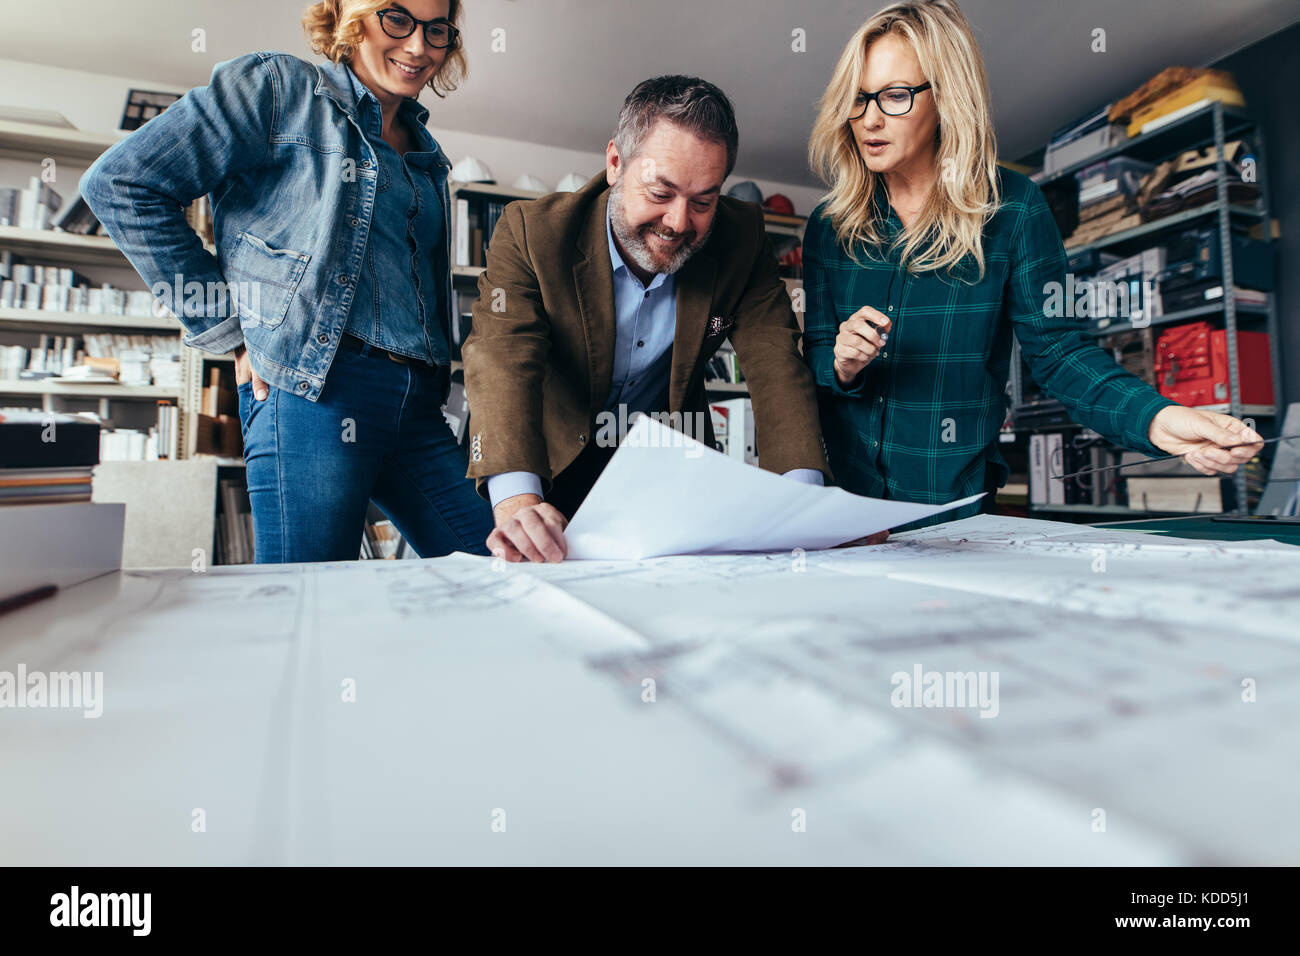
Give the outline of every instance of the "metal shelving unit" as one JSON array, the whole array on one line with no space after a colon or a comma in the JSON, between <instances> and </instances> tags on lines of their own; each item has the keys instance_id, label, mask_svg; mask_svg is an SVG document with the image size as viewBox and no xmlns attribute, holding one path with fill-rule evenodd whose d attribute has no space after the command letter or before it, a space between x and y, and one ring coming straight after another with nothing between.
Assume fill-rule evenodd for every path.
<instances>
[{"instance_id":1,"label":"metal shelving unit","mask_svg":"<svg viewBox=\"0 0 1300 956\"><path fill-rule=\"evenodd\" d=\"M1245 110L1214 102L1174 121L1046 175L1033 177L1040 187L1049 187L1100 161L1121 156L1156 162L1185 151L1213 145L1217 155L1216 200L1067 250L1068 254L1129 244L1208 218L1213 220L1219 238L1224 296L1220 302L1172 312L1149 320L1148 325L1164 325L1192 319L1223 316L1229 367L1229 403L1204 407L1241 417L1272 420L1260 429L1266 435L1276 428L1276 405L1243 405L1241 398L1237 337L1240 320L1264 321L1269 336L1275 401L1280 403L1284 394L1279 340L1276 296L1270 293L1264 306L1239 303L1235 294L1231 230L1234 221L1248 220L1262 224L1265 239L1272 240L1268 184L1263 133ZM1260 195L1255 205L1229 203L1225 142L1236 137L1247 137L1254 150ZM1026 408L1022 360L1018 343L1013 344L1009 385L1013 414ZM1031 506L1031 510L1099 514L1141 514L1141 510L1106 505ZM1233 477L1239 514L1247 508L1246 470L1240 467ZM1108 335L1134 329L1131 322L1089 330L1094 335Z\"/></svg>"}]
</instances>

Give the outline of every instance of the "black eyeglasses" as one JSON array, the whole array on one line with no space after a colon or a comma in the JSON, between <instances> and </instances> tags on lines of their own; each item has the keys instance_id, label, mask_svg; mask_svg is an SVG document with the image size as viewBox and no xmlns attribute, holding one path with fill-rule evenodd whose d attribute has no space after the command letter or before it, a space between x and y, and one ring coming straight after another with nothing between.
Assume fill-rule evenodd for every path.
<instances>
[{"instance_id":1,"label":"black eyeglasses","mask_svg":"<svg viewBox=\"0 0 1300 956\"><path fill-rule=\"evenodd\" d=\"M429 20L420 20L399 9L390 8L375 12L381 21L381 27L388 36L395 39L403 39L412 35L417 26L423 26L425 42L431 47L441 49L453 46L457 41L460 31L444 18Z\"/></svg>"},{"instance_id":2,"label":"black eyeglasses","mask_svg":"<svg viewBox=\"0 0 1300 956\"><path fill-rule=\"evenodd\" d=\"M869 93L859 90L854 99L849 119L854 122L863 116L872 100L876 101L879 108L884 115L895 116L904 115L913 108L915 94L931 88L929 81L914 87L899 86L889 87L874 93Z\"/></svg>"}]
</instances>

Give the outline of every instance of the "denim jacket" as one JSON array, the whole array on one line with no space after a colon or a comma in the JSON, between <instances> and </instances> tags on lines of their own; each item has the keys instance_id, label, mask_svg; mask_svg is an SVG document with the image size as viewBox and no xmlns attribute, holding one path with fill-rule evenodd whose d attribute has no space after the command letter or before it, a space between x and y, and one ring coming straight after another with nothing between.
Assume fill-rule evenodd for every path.
<instances>
[{"instance_id":1,"label":"denim jacket","mask_svg":"<svg viewBox=\"0 0 1300 956\"><path fill-rule=\"evenodd\" d=\"M311 64L284 52L259 52L216 65L209 86L196 88L101 156L84 175L79 186L89 206L152 291L171 308L186 329L185 344L223 354L245 343L256 372L270 385L317 401L347 321L376 202L377 160L358 123L356 96L343 64ZM435 254L434 274L444 278L440 320L450 342L452 302L448 181L450 162L424 126L429 111L417 110L419 149L435 152L434 179L443 203L444 234ZM185 220L183 206L208 193L212 197L216 254L209 253Z\"/></svg>"}]
</instances>

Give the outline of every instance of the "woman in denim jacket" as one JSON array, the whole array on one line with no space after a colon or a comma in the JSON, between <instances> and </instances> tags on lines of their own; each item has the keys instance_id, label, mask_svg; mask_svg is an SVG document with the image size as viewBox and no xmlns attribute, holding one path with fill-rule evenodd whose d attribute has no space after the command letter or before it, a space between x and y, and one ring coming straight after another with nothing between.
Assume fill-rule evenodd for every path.
<instances>
[{"instance_id":1,"label":"woman in denim jacket","mask_svg":"<svg viewBox=\"0 0 1300 956\"><path fill-rule=\"evenodd\" d=\"M314 65L283 52L254 53L217 65L208 87L197 88L99 158L80 181L87 202L141 276L182 321L186 345L234 355L258 563L356 559L368 502L379 504L421 557L464 551L485 554L492 512L465 477L467 462L441 412L449 387L449 343L454 299L450 279L449 162L424 125L428 112L416 99L426 85L441 97L465 74L465 59L459 36L460 0L408 0L401 5L365 0L325 0L308 8L303 20L314 50L330 61ZM208 253L184 220L183 207L206 193L212 196L216 254Z\"/></svg>"}]
</instances>

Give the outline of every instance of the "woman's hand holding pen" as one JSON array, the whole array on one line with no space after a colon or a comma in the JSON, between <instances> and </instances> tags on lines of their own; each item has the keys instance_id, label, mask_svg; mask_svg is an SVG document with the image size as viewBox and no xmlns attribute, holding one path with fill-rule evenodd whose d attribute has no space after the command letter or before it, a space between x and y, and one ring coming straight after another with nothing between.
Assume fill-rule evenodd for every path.
<instances>
[{"instance_id":1,"label":"woman's hand holding pen","mask_svg":"<svg viewBox=\"0 0 1300 956\"><path fill-rule=\"evenodd\" d=\"M1182 455L1185 462L1205 476L1236 472L1238 466L1254 457L1263 447L1261 436L1243 422L1228 415L1175 405L1164 407L1154 418L1149 428L1148 437L1151 443L1171 454Z\"/></svg>"},{"instance_id":2,"label":"woman's hand holding pen","mask_svg":"<svg viewBox=\"0 0 1300 956\"><path fill-rule=\"evenodd\" d=\"M879 310L865 305L842 323L833 350L835 375L841 386L848 386L854 382L869 363L875 359L885 346L893 322Z\"/></svg>"}]
</instances>

